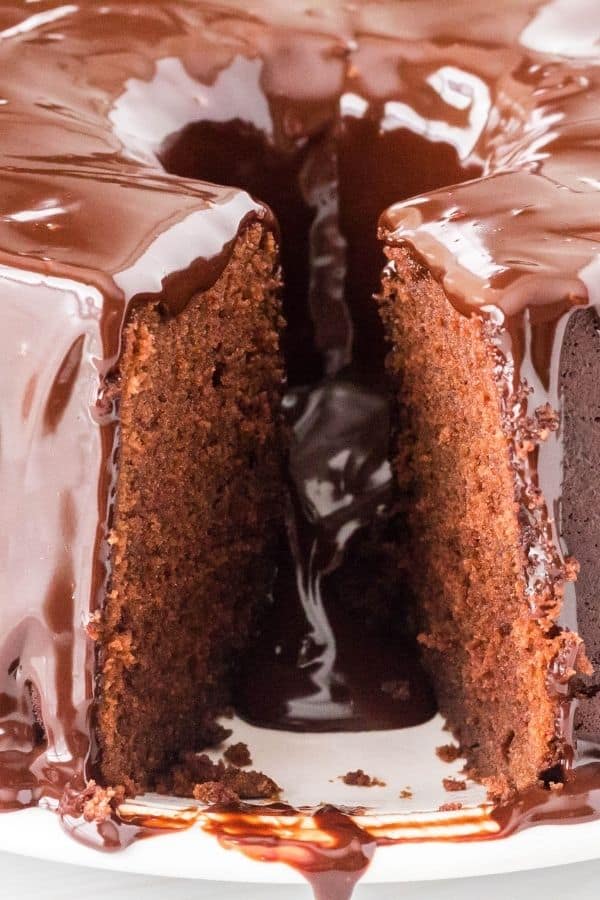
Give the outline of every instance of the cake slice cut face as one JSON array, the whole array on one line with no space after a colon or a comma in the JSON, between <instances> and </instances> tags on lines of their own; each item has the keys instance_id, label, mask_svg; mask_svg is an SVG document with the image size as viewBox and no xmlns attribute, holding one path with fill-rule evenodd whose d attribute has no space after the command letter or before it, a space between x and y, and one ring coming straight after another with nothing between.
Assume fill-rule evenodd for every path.
<instances>
[{"instance_id":1,"label":"cake slice cut face","mask_svg":"<svg viewBox=\"0 0 600 900\"><path fill-rule=\"evenodd\" d=\"M119 375L108 389L119 409L118 475L115 505L108 542L111 548L111 581L99 622L100 695L98 721L103 776L115 785L128 778L141 785L176 759L178 750L202 747L212 718L229 700L226 682L236 656L244 648L258 609L266 602L273 571L275 546L283 509L277 416L282 380L279 340L280 321L275 247L272 235L256 223L241 235L221 276L209 290L194 294L178 317L166 316L158 303L137 308L126 326Z\"/></svg>"},{"instance_id":2,"label":"cake slice cut face","mask_svg":"<svg viewBox=\"0 0 600 900\"><path fill-rule=\"evenodd\" d=\"M0 316L0 449L0 802L16 807L59 798L68 783L80 790L92 778L133 791L154 787L183 756L214 739L214 717L233 701L251 721L282 728L334 729L396 727L426 721L438 705L478 777L498 796L563 779L579 736L599 738L596 669L598 662L596 468L599 418L597 325L599 56L575 27L585 14L600 32L600 18L581 1L564 19L553 3L505 1L493 18L483 2L326 3L257 3L251 16L238 0L99 4L90 0L74 7L50 3L34 13L16 3L0 10L0 68L6 75L0 112Z\"/></svg>"},{"instance_id":3,"label":"cake slice cut face","mask_svg":"<svg viewBox=\"0 0 600 900\"><path fill-rule=\"evenodd\" d=\"M59 797L67 783L82 784L85 768L102 754L102 769L113 783L143 783L182 746L201 745L207 715L222 698L218 680L267 593L275 522L281 517L279 455L274 443L282 376L279 349L279 271L272 225L268 212L241 192L212 190L189 196L187 211L174 181L172 193L160 184L161 211L152 184L130 184L132 215L128 224L141 229L143 211L154 202L152 232L145 233L143 279L124 266L121 285L94 270L32 261L38 271L3 266L3 382L8 396L3 413L2 489L5 530L3 581L3 777L8 804L27 805L42 796ZM103 185L95 212L112 217L111 203L122 188L111 181ZM78 183L56 174L52 188L76 205ZM67 201L55 200L61 215L68 216ZM128 279L143 290L128 294ZM226 575L225 559L236 560Z\"/></svg>"},{"instance_id":4,"label":"cake slice cut face","mask_svg":"<svg viewBox=\"0 0 600 900\"><path fill-rule=\"evenodd\" d=\"M477 317L468 318L457 312L424 264L403 248L393 248L381 296L381 309L393 349L387 360L396 389L400 413L396 436L398 473L412 485L406 497L406 520L415 562L409 573L422 630L419 637L426 663L432 674L440 709L455 731L475 773L496 793L504 793L508 787L524 788L541 777L560 780L560 764L570 756L569 735L559 717L564 675L585 667L578 636L556 628L559 584L538 585L553 595L546 610L533 608L527 569L544 535L523 532L523 519L530 512L527 488L520 492L514 458L523 451L524 439L536 451L545 422L525 436L504 404L513 393L494 338L494 329Z\"/></svg>"}]
</instances>

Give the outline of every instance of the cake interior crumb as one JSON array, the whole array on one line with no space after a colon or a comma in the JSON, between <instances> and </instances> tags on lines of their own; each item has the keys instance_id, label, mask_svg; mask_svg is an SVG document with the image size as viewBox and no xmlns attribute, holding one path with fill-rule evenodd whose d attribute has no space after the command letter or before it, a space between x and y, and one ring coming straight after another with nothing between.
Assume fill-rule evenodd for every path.
<instances>
[{"instance_id":1,"label":"cake interior crumb","mask_svg":"<svg viewBox=\"0 0 600 900\"><path fill-rule=\"evenodd\" d=\"M457 811L463 809L463 804L459 802L447 802L449 803L444 803L439 806L438 809L440 812L444 812Z\"/></svg>"},{"instance_id":2,"label":"cake interior crumb","mask_svg":"<svg viewBox=\"0 0 600 900\"><path fill-rule=\"evenodd\" d=\"M465 780L458 779L451 777L447 777L442 779L442 781L444 788L447 792L457 792L466 790L467 786Z\"/></svg>"},{"instance_id":3,"label":"cake interior crumb","mask_svg":"<svg viewBox=\"0 0 600 900\"><path fill-rule=\"evenodd\" d=\"M436 754L440 760L447 763L452 763L461 756L460 749L456 744L447 744L436 747Z\"/></svg>"},{"instance_id":4,"label":"cake interior crumb","mask_svg":"<svg viewBox=\"0 0 600 900\"><path fill-rule=\"evenodd\" d=\"M212 802L223 802L226 793L220 789L213 786L218 784L227 790L227 800L279 799L281 789L276 782L263 772L252 770L244 770L232 764L226 764L222 759L215 762L206 754L189 753L184 755L181 763L173 768L167 777L155 787L157 792L182 797L194 796L198 799L219 794L221 799ZM201 787L208 784L208 788Z\"/></svg>"},{"instance_id":5,"label":"cake interior crumb","mask_svg":"<svg viewBox=\"0 0 600 900\"><path fill-rule=\"evenodd\" d=\"M247 744L243 742L239 742L229 745L223 754L225 760L237 767L242 768L252 765L252 758Z\"/></svg>"},{"instance_id":6,"label":"cake interior crumb","mask_svg":"<svg viewBox=\"0 0 600 900\"><path fill-rule=\"evenodd\" d=\"M385 787L386 783L375 776L371 776L362 769L360 769L349 771L344 775L340 777L344 784L351 786L370 787Z\"/></svg>"}]
</instances>

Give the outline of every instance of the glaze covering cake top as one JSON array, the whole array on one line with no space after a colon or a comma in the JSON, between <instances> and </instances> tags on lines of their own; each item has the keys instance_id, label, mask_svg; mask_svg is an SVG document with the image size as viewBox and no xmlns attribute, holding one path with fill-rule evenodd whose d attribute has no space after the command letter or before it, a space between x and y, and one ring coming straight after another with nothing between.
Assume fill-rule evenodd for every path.
<instances>
[{"instance_id":1,"label":"glaze covering cake top","mask_svg":"<svg viewBox=\"0 0 600 900\"><path fill-rule=\"evenodd\" d=\"M508 0L492 8L484 2L298 2L188 2L42 3L4 4L0 10L0 263L2 327L0 331L0 494L2 498L0 649L0 797L4 805L26 806L91 772L95 751L91 716L94 694L94 648L85 627L101 604L109 572L107 529L114 494L116 414L103 400L104 380L118 359L123 326L131 306L158 298L175 314L222 273L236 236L254 220L276 228L264 200L276 209L275 174L294 172L304 204L314 213L307 237L310 277L299 275L288 296L288 320L299 317L297 359L290 357L291 382L368 364L373 355L373 318L360 298L376 289L382 258L376 239L377 218L388 241L409 244L437 276L459 310L492 319L505 366L514 373L514 403L521 417L548 404L563 420L538 450L530 454L523 436L521 512L527 537L528 589L533 615L541 617L563 604L564 625L583 634L591 662L600 662L600 634L595 593L600 566L596 558L595 469L600 381L561 363L586 336L588 359L598 352L597 305L600 189L600 12L593 0ZM215 172L215 159L189 167L189 153L202 157L202 123L221 126L234 122L277 159L251 193L186 176L191 171ZM581 703L581 733L599 733L594 699ZM579 647L574 636L571 659L557 661L556 683L567 682ZM582 574L574 587L565 560L571 553L581 560ZM296 309L305 296L310 316Z\"/></svg>"}]
</instances>

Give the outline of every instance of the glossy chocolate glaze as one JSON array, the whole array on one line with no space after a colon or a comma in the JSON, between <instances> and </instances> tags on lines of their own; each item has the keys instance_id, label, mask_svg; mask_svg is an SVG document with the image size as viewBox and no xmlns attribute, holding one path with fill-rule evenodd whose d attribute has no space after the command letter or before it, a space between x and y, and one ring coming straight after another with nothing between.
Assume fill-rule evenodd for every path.
<instances>
[{"instance_id":1,"label":"glossy chocolate glaze","mask_svg":"<svg viewBox=\"0 0 600 900\"><path fill-rule=\"evenodd\" d=\"M377 849L424 841L459 842L502 839L535 825L578 824L596 819L600 814L600 763L588 761L570 772L565 783L554 788L535 786L513 799L497 806L464 807L448 810L379 815L370 813L368 809L341 809L330 806L296 809L284 803L255 806L243 802L209 807L149 811L135 802L125 804L111 822L110 842L103 842L103 849L112 850L119 838L126 845L131 835L150 836L159 828L170 830L188 828L198 823L226 849L237 851L256 861L285 863L304 876L313 889L316 900L350 900L357 883L366 871ZM81 833L94 845L103 841L101 827L95 834L93 824Z\"/></svg>"},{"instance_id":2,"label":"glossy chocolate glaze","mask_svg":"<svg viewBox=\"0 0 600 900\"><path fill-rule=\"evenodd\" d=\"M302 874L312 887L315 900L350 900L355 886L367 869L377 846L377 841L348 814L333 807L322 807L309 816L298 815L298 811L281 804L268 809L265 815L253 815L256 811L247 806L236 809L215 810L205 818L203 828L217 837L223 847L240 851L252 859L268 862L282 862L290 865Z\"/></svg>"},{"instance_id":3,"label":"glossy chocolate glaze","mask_svg":"<svg viewBox=\"0 0 600 900\"><path fill-rule=\"evenodd\" d=\"M289 552L281 555L272 602L255 647L247 656L234 694L237 712L252 723L269 727L314 731L374 730L421 724L435 713L435 700L397 596L393 608L393 620L368 622L369 610L355 609L348 596L356 593L347 556L354 554L366 527L389 517L395 499L392 472L388 461L390 425L387 397L342 377L325 381L320 387L289 390L283 404L291 435L289 448L290 508L288 528ZM383 574L367 557L361 562L371 570L368 576L373 582Z\"/></svg>"},{"instance_id":4,"label":"glossy chocolate glaze","mask_svg":"<svg viewBox=\"0 0 600 900\"><path fill-rule=\"evenodd\" d=\"M2 286L1 382L2 392L0 478L4 524L0 545L2 597L0 657L2 735L0 739L0 796L3 809L59 799L67 782L83 786L93 745L90 718L94 687L94 652L85 627L100 606L108 573L107 530L115 480L116 414L103 399L104 380L118 358L121 330L131 304L160 299L174 314L192 294L213 283L226 264L233 241L247 222L259 218L272 228L268 210L241 191L192 182L136 160L110 119L129 78L150 73L178 29L157 5L135 20L140 37L126 48L123 29L134 10L43 5L33 10L25 6L4 6L0 15L0 67L4 73L0 111L0 163L3 192L0 216L0 254ZM33 85L30 73L43 70L43 82Z\"/></svg>"},{"instance_id":5,"label":"glossy chocolate glaze","mask_svg":"<svg viewBox=\"0 0 600 900\"><path fill-rule=\"evenodd\" d=\"M91 614L100 607L110 565L105 540L114 486L115 412L102 403L103 380L118 359L120 335L130 304L160 298L173 313L217 277L241 228L257 216L273 227L264 205L233 187L218 188L197 178L242 184L275 207L284 234L284 266L291 274L286 305L290 326L287 352L293 389L312 384L313 398L350 382L357 395L381 400L380 328L365 295L375 289L382 257L375 240L377 216L392 202L381 223L383 237L412 246L438 276L461 311L491 319L506 389L506 414L522 417L547 404L561 412L560 353L571 310L596 302L598 79L600 17L592 0L507 0L492 12L481 0L398 2L258 3L250 14L241 2L43 3L5 5L0 12L0 178L0 255L4 324L0 338L2 407L1 494L8 514L0 549L2 589L0 660L0 799L4 808L60 797L66 782L82 783L91 749L90 716L93 698L93 650L85 630ZM546 429L548 436L515 468L524 512L530 522L526 580L534 616L564 605L566 626L576 626L576 587L564 585L570 537L557 526L573 514L561 493L563 432ZM233 135L245 153L269 156L265 179L215 163ZM360 528L391 509L376 493ZM309 505L308 479L291 471L301 509ZM347 441L349 453L361 449L370 413ZM572 704L566 694L560 728L568 746ZM386 464L387 451L376 437L371 472ZM567 657L548 676L562 692ZM528 506L525 499L540 488L546 503ZM327 552L320 522L312 537ZM335 534L358 520L354 509ZM280 199L279 185L289 184L290 194ZM332 562L328 551L319 578Z\"/></svg>"}]
</instances>

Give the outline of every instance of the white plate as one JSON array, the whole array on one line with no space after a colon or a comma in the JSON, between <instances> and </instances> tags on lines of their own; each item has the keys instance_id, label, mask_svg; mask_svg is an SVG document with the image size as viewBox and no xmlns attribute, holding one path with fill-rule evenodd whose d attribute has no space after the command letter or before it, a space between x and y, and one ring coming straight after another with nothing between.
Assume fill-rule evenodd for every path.
<instances>
[{"instance_id":1,"label":"white plate","mask_svg":"<svg viewBox=\"0 0 600 900\"><path fill-rule=\"evenodd\" d=\"M443 764L435 754L435 748L450 741L439 716L425 725L404 730L355 734L298 734L257 729L235 719L232 741L246 741L252 753L254 767L265 771L285 789L282 798L294 806L328 804L368 806L377 820L393 814L393 820L419 823L419 834L432 833L433 822L440 820L439 805L459 799L471 811L485 800L482 789L472 784L458 794L445 792L441 778L459 775L462 763ZM0 815L0 849L45 859L120 871L221 881L281 884L302 882L302 876L284 864L255 862L234 851L225 850L197 824L186 830L139 841L125 850L108 854L88 848L64 834L57 817L47 810L33 809ZM501 873L582 861L600 857L600 821L586 824L538 826L506 839L458 843L428 841L379 848L363 879L364 883L416 881ZM347 787L338 777L358 767L386 782L386 787ZM149 796L142 802L165 809L182 806L181 801ZM410 786L412 799L400 799L400 791ZM457 829L469 830L460 823L460 813L452 813Z\"/></svg>"}]
</instances>

